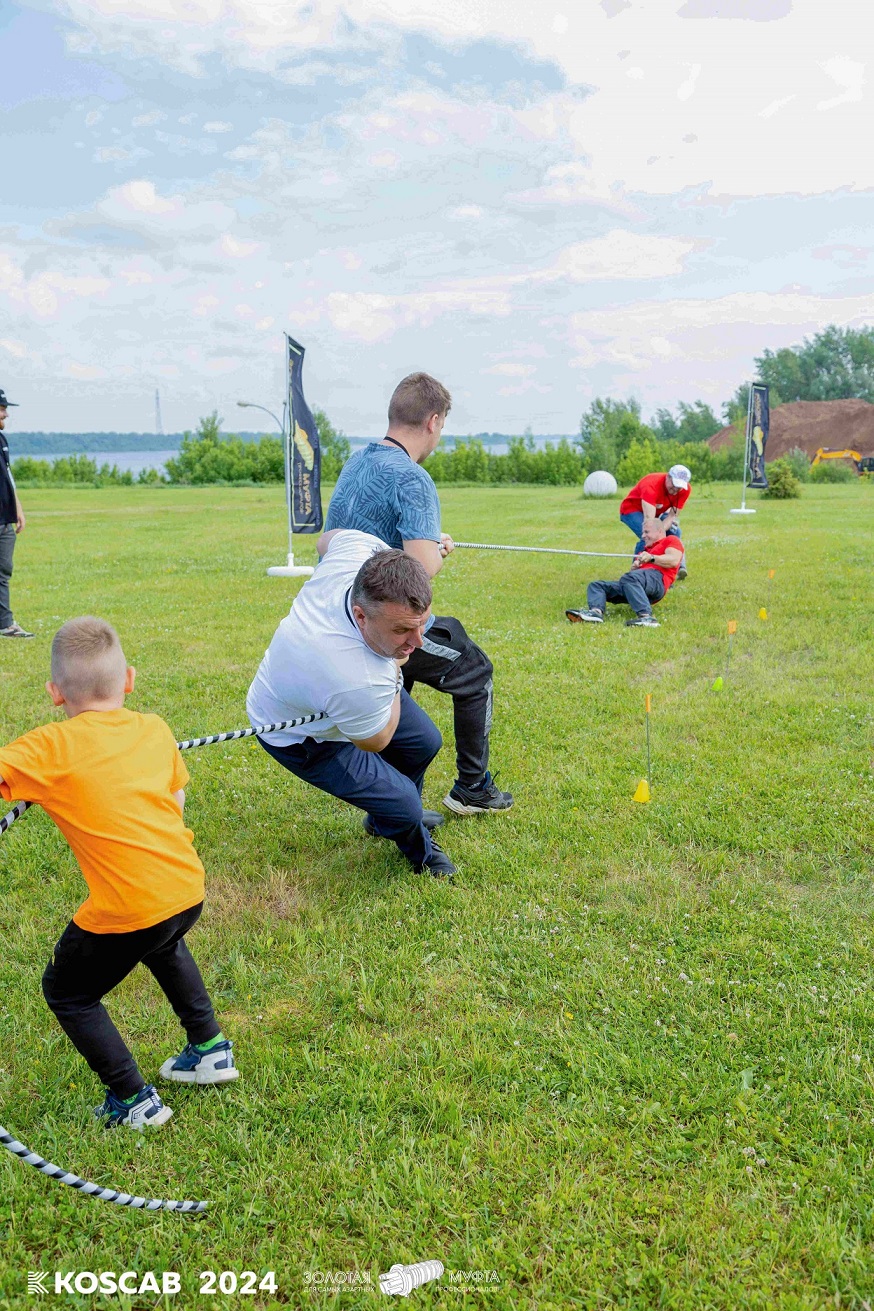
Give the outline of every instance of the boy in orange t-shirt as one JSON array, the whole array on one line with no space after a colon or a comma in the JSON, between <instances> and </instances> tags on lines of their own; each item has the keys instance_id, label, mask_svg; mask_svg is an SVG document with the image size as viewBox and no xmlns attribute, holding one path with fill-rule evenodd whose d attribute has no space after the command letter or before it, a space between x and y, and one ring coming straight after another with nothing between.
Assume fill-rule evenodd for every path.
<instances>
[{"instance_id":1,"label":"boy in orange t-shirt","mask_svg":"<svg viewBox=\"0 0 874 1311\"><path fill-rule=\"evenodd\" d=\"M100 619L82 616L63 625L53 639L48 691L55 706L63 706L68 719L33 730L0 750L0 796L9 801L27 800L43 806L68 841L90 891L62 935L42 978L45 1000L74 1045L106 1087L106 1099L94 1114L108 1126L124 1125L140 1130L165 1123L173 1113L145 1081L101 1000L141 962L152 972L186 1031L188 1043L182 1053L161 1065L161 1077L179 1082L215 1085L238 1078L231 1043L222 1035L202 978L183 938L201 916L205 874L182 814L189 776L168 725L158 717L125 710L124 697L133 690L136 670L127 666L116 630Z\"/></svg>"}]
</instances>

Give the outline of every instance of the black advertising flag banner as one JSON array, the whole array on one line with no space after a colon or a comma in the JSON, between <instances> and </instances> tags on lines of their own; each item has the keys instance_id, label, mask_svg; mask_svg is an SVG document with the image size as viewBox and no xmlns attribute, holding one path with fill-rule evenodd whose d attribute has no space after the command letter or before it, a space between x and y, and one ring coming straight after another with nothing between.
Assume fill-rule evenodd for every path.
<instances>
[{"instance_id":1,"label":"black advertising flag banner","mask_svg":"<svg viewBox=\"0 0 874 1311\"><path fill-rule=\"evenodd\" d=\"M289 500L291 529L293 533L306 534L321 533L323 518L320 489L321 454L317 427L304 397L302 382L302 372L305 348L286 334L288 354L288 468L290 477Z\"/></svg>"},{"instance_id":2,"label":"black advertising flag banner","mask_svg":"<svg viewBox=\"0 0 874 1311\"><path fill-rule=\"evenodd\" d=\"M769 390L767 385L755 384L751 387L749 457L750 487L764 489L769 486L765 470L765 451L769 433Z\"/></svg>"}]
</instances>

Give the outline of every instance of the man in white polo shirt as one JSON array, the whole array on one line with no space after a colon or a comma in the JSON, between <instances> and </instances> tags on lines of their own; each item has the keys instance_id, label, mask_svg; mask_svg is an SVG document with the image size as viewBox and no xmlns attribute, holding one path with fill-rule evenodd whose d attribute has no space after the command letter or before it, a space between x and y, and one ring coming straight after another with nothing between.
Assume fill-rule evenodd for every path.
<instances>
[{"instance_id":1,"label":"man in white polo shirt","mask_svg":"<svg viewBox=\"0 0 874 1311\"><path fill-rule=\"evenodd\" d=\"M429 832L443 820L437 813L422 811L421 792L425 772L443 742L439 730L403 688L401 666L419 646L431 612L431 584L421 563L370 534L346 530L324 532L316 547L322 560L279 626L250 687L246 710L253 725L289 720L321 712L326 716L316 723L259 737L262 747L291 773L365 811L366 831L392 840L415 869L451 878L456 869Z\"/></svg>"}]
</instances>

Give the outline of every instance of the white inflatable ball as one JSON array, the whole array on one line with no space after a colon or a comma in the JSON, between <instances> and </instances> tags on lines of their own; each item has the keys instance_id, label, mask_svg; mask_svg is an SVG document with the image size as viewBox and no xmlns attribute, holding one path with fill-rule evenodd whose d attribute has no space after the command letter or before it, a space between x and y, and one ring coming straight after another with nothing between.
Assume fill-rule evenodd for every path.
<instances>
[{"instance_id":1,"label":"white inflatable ball","mask_svg":"<svg viewBox=\"0 0 874 1311\"><path fill-rule=\"evenodd\" d=\"M611 473L603 471L594 471L586 477L583 487L583 496L602 497L607 497L615 495L617 491L617 482Z\"/></svg>"}]
</instances>

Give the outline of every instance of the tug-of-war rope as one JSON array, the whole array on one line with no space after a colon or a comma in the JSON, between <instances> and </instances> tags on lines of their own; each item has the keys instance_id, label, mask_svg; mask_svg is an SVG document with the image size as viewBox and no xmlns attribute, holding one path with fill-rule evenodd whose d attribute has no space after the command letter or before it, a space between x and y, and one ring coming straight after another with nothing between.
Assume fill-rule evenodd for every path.
<instances>
[{"instance_id":1,"label":"tug-of-war rope","mask_svg":"<svg viewBox=\"0 0 874 1311\"><path fill-rule=\"evenodd\" d=\"M149 1211L167 1210L191 1214L204 1212L209 1204L205 1201L180 1201L140 1197L96 1185L47 1161L17 1140L0 1124L0 1144L16 1157L47 1176L87 1194L118 1205ZM302 726L324 718L323 712L290 720L177 742L179 751ZM19 802L0 822L0 835L4 832L31 807L31 803Z\"/></svg>"},{"instance_id":2,"label":"tug-of-war rope","mask_svg":"<svg viewBox=\"0 0 874 1311\"><path fill-rule=\"evenodd\" d=\"M209 1204L205 1201L179 1201L168 1199L149 1199L102 1187L90 1182L47 1161L11 1136L6 1129L0 1126L0 1142L9 1152L49 1177L89 1195L123 1206L150 1211L167 1210L188 1213L199 1213L205 1211Z\"/></svg>"},{"instance_id":3,"label":"tug-of-war rope","mask_svg":"<svg viewBox=\"0 0 874 1311\"><path fill-rule=\"evenodd\" d=\"M263 725L177 742L177 746L180 751L188 750L193 748L235 740L252 736L258 736L308 724L325 718L324 711L293 720ZM0 836L31 807L33 803L22 801L17 803L0 821Z\"/></svg>"},{"instance_id":4,"label":"tug-of-war rope","mask_svg":"<svg viewBox=\"0 0 874 1311\"><path fill-rule=\"evenodd\" d=\"M530 547L522 546L473 543L454 541L455 548L476 549L533 553L547 553L591 557L629 559L629 552L617 553L610 553L574 550L565 548Z\"/></svg>"}]
</instances>

